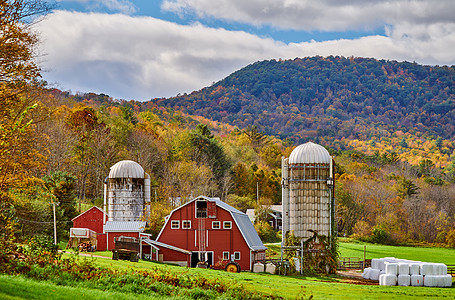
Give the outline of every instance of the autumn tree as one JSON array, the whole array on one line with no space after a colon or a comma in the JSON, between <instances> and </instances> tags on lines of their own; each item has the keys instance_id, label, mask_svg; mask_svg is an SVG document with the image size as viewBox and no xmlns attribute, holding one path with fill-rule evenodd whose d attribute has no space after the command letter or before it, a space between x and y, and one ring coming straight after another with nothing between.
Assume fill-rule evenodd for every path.
<instances>
[{"instance_id":1,"label":"autumn tree","mask_svg":"<svg viewBox=\"0 0 455 300\"><path fill-rule=\"evenodd\" d=\"M40 74L40 70L34 60L37 53L38 39L32 28L34 17L49 12L49 8L45 1L12 0L0 2L0 174L0 198L1 202L0 211L2 215L6 210L7 205L5 201L8 197L6 193L9 188L27 185L34 178L32 170L39 168L43 160L37 150L37 144L41 139L34 136L34 124L40 107L39 102L39 93L35 92ZM0 225L0 231L4 228L3 220Z\"/></svg>"},{"instance_id":2,"label":"autumn tree","mask_svg":"<svg viewBox=\"0 0 455 300\"><path fill-rule=\"evenodd\" d=\"M72 132L74 139L74 143L72 146L72 162L75 168L73 172L77 177L78 194L79 202L79 211L81 208L81 202L84 202L87 190L87 183L91 180L95 180L101 176L102 177L109 167L105 165L103 172L94 172L96 166L100 166L101 159L109 164L109 153L114 150L106 144L109 140L109 130L104 123L99 120L96 110L90 107L83 105L79 105L70 110L65 117L65 123ZM100 149L101 146L105 149Z\"/></svg>"}]
</instances>

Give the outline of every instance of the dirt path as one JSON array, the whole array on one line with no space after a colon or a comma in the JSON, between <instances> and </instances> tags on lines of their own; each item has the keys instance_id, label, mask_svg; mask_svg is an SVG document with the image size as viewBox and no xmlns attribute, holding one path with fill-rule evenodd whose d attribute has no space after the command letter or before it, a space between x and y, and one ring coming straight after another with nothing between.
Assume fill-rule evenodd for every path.
<instances>
[{"instance_id":1,"label":"dirt path","mask_svg":"<svg viewBox=\"0 0 455 300\"><path fill-rule=\"evenodd\" d=\"M110 257L102 256L89 253L83 252L79 252L78 256L93 257L109 259L113 259ZM61 250L59 250L60 253L73 254L75 253L73 252Z\"/></svg>"},{"instance_id":2,"label":"dirt path","mask_svg":"<svg viewBox=\"0 0 455 300\"><path fill-rule=\"evenodd\" d=\"M337 271L337 275L341 276L342 277L341 282L344 283L352 284L365 285L379 285L379 282L377 281L365 279L362 277L362 273L358 271L354 270L347 270L345 271Z\"/></svg>"}]
</instances>

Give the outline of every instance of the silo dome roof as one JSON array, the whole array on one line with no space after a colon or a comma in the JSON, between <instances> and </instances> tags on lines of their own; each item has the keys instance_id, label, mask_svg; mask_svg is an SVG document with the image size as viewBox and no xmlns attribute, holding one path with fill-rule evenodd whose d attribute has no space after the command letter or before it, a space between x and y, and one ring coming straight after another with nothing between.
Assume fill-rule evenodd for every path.
<instances>
[{"instance_id":1,"label":"silo dome roof","mask_svg":"<svg viewBox=\"0 0 455 300\"><path fill-rule=\"evenodd\" d=\"M290 155L288 162L290 164L301 164L305 163L309 164L312 163L321 164L319 163L326 164L330 164L331 158L329 153L323 146L310 142L297 146Z\"/></svg>"},{"instance_id":2,"label":"silo dome roof","mask_svg":"<svg viewBox=\"0 0 455 300\"><path fill-rule=\"evenodd\" d=\"M137 163L133 161L129 160L125 160L118 162L110 168L109 178L144 178L145 173L143 168Z\"/></svg>"}]
</instances>

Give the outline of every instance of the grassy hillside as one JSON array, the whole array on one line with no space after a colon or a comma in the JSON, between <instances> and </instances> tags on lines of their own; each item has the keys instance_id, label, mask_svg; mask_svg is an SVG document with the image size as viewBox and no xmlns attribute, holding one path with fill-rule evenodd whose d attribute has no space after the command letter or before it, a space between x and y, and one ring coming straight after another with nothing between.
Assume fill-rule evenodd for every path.
<instances>
[{"instance_id":1,"label":"grassy hillside","mask_svg":"<svg viewBox=\"0 0 455 300\"><path fill-rule=\"evenodd\" d=\"M290 299L401 299L436 297L449 298L453 296L453 288L394 287L351 284L348 280L338 277L295 277L243 272L239 274L213 270L195 269L172 266L142 261L135 263L127 261L114 261L103 258L90 258L92 264L106 268L122 271L153 272L170 275L178 274L182 278L216 280L221 283L240 286L248 294L262 295L266 297ZM42 283L20 277L13 277L1 276L0 281L0 295L8 295L23 298L34 297L34 299L74 299L73 295L79 291L80 295L84 295L89 299L104 299L104 297L112 296L116 299L141 298L140 288L136 292L125 285L125 292L113 291L102 291L94 285L81 282L72 287L64 287L49 283ZM204 299L225 299L222 294L211 294L187 294L186 299L196 299L200 296ZM9 291L12 284L18 287L13 291ZM35 289L41 291L34 294Z\"/></svg>"}]
</instances>

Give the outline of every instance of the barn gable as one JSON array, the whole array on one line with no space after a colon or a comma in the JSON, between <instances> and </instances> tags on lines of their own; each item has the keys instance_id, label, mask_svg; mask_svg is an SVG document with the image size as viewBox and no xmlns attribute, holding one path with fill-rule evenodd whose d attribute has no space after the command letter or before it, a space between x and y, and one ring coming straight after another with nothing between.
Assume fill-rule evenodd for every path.
<instances>
[{"instance_id":1,"label":"barn gable","mask_svg":"<svg viewBox=\"0 0 455 300\"><path fill-rule=\"evenodd\" d=\"M74 221L77 219L87 214L94 213L94 211L98 211L102 214L105 214L107 217L107 214L100 208L96 206L94 206L89 209L83 212L77 216L72 219L71 221L75 222Z\"/></svg>"},{"instance_id":2,"label":"barn gable","mask_svg":"<svg viewBox=\"0 0 455 300\"><path fill-rule=\"evenodd\" d=\"M80 228L87 228L94 231L98 233L103 233L103 215L107 220L107 215L100 207L94 206L82 213L72 219L73 223L73 227Z\"/></svg>"}]
</instances>

